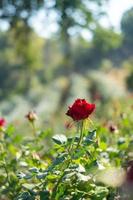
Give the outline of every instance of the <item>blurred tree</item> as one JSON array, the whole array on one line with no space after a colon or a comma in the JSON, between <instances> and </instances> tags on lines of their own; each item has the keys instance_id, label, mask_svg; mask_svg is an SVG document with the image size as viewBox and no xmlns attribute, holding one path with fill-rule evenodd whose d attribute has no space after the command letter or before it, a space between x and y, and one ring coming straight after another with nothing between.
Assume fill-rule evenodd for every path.
<instances>
[{"instance_id":1,"label":"blurred tree","mask_svg":"<svg viewBox=\"0 0 133 200\"><path fill-rule=\"evenodd\" d=\"M71 68L73 65L72 53L71 48L72 50L70 38L73 32L76 32L81 31L81 28L85 28L92 31L96 24L96 20L103 13L99 7L103 5L101 4L107 0L84 0L86 1L80 0L72 0L74 1L66 0L61 0L63 1L58 0L54 0L55 4L54 2L52 9L54 8L58 14L57 21L59 26L59 30L62 41L63 46L64 62L64 66L67 66L68 75L71 71ZM94 12L92 10L92 4L96 8Z\"/></svg>"},{"instance_id":2,"label":"blurred tree","mask_svg":"<svg viewBox=\"0 0 133 200\"><path fill-rule=\"evenodd\" d=\"M105 60L108 61L110 60L110 62L106 62L106 64L112 62L114 58L114 54L116 54L116 52L121 46L122 42L122 38L121 34L114 32L114 30L101 27L102 26L97 25L97 26L93 32L93 36L91 41L89 42L88 43L88 47L85 47L83 39L81 44L81 42L80 42L75 51L76 52L75 55L74 59L76 68L77 70L84 71L88 70L90 68L98 68L102 66ZM80 41L79 39L78 42Z\"/></svg>"},{"instance_id":3,"label":"blurred tree","mask_svg":"<svg viewBox=\"0 0 133 200\"><path fill-rule=\"evenodd\" d=\"M34 78L35 73L42 68L43 68L43 52L44 40L39 37L34 33L30 27L25 25L25 24L22 20L18 20L15 25L16 26L13 26L11 30L10 29L12 41L14 43L15 51L17 59L21 64L22 71L24 72L25 76L25 90L27 87L27 91L32 85L32 78ZM16 39L17 37L17 41Z\"/></svg>"},{"instance_id":4,"label":"blurred tree","mask_svg":"<svg viewBox=\"0 0 133 200\"><path fill-rule=\"evenodd\" d=\"M14 72L16 71L16 67L18 67L17 58L16 58L13 44L10 39L11 39L11 35L7 32L4 33L0 32L0 67L0 99L4 97L7 97L11 91L12 89L12 91L16 89L16 86L15 81L17 81L17 74Z\"/></svg>"},{"instance_id":5,"label":"blurred tree","mask_svg":"<svg viewBox=\"0 0 133 200\"><path fill-rule=\"evenodd\" d=\"M129 91L133 92L133 58L132 56L130 60L129 57L127 63L125 60L125 67L129 72L128 76L126 78L126 84Z\"/></svg>"},{"instance_id":6,"label":"blurred tree","mask_svg":"<svg viewBox=\"0 0 133 200\"><path fill-rule=\"evenodd\" d=\"M12 37L13 33L14 34L13 29L6 32L0 33L0 72L1 70L0 77L0 98L4 98L11 95L13 93L20 93L28 91L36 72L40 71L43 65L43 60L42 58L44 41L43 39L38 37L33 31L32 34L31 33L27 45L21 41L18 40L20 39L24 39L24 37L17 37L17 40ZM16 28L15 31L16 33ZM23 33L22 31L21 34Z\"/></svg>"},{"instance_id":7,"label":"blurred tree","mask_svg":"<svg viewBox=\"0 0 133 200\"><path fill-rule=\"evenodd\" d=\"M96 62L99 66L103 58L107 58L112 51L117 49L121 46L122 40L121 34L119 34L115 32L111 29L104 28L100 26L98 26L95 30L93 35L92 44L92 51L91 49L93 56L92 54L92 58L94 61L96 65ZM94 57L98 58L96 59L96 61Z\"/></svg>"},{"instance_id":8,"label":"blurred tree","mask_svg":"<svg viewBox=\"0 0 133 200\"><path fill-rule=\"evenodd\" d=\"M11 26L15 26L14 25L18 19L21 19L27 23L28 19L33 15L35 11L41 7L44 3L44 1L42 0L1 0L0 3L0 18L3 19L8 20L11 25Z\"/></svg>"},{"instance_id":9,"label":"blurred tree","mask_svg":"<svg viewBox=\"0 0 133 200\"><path fill-rule=\"evenodd\" d=\"M59 26L59 33L61 40L62 44L62 51L64 56L64 60L63 65L68 67L69 70L73 64L72 60L71 43L70 39L73 31L77 32L83 28L89 29L93 31L98 20L99 20L99 16L104 13L98 8L101 7L104 2L109 0L71 0L73 1L67 0L53 0L49 1L37 0L1 0L0 6L1 10L0 15L1 18L6 19L10 22L11 26L15 26L14 25L18 19L19 19L23 20L27 28L28 25L29 27L28 19L36 13L34 12L40 8L41 8L46 12L49 14L52 9L52 11L54 10L58 16L57 18L57 22ZM26 32L30 30L26 28ZM94 8L96 9L91 9Z\"/></svg>"},{"instance_id":10,"label":"blurred tree","mask_svg":"<svg viewBox=\"0 0 133 200\"><path fill-rule=\"evenodd\" d=\"M94 32L92 43L93 43L93 48L95 48L98 52L99 53L103 55L103 56L107 55L107 54L110 50L118 48L121 44L121 35L115 32L111 29L109 29L101 27L97 27Z\"/></svg>"},{"instance_id":11,"label":"blurred tree","mask_svg":"<svg viewBox=\"0 0 133 200\"><path fill-rule=\"evenodd\" d=\"M122 47L124 57L123 55L124 60L125 59L129 59L128 58L132 57L133 53L132 55L133 49L133 6L132 8L128 10L124 13L122 18L121 21L121 28L123 36L123 45Z\"/></svg>"},{"instance_id":12,"label":"blurred tree","mask_svg":"<svg viewBox=\"0 0 133 200\"><path fill-rule=\"evenodd\" d=\"M124 38L124 39L128 44L129 46L133 46L133 7L127 11L123 14L123 16L121 20L121 28Z\"/></svg>"},{"instance_id":13,"label":"blurred tree","mask_svg":"<svg viewBox=\"0 0 133 200\"><path fill-rule=\"evenodd\" d=\"M133 69L130 74L127 78L126 80L127 86L127 87L129 90L129 91L133 92Z\"/></svg>"},{"instance_id":14,"label":"blurred tree","mask_svg":"<svg viewBox=\"0 0 133 200\"><path fill-rule=\"evenodd\" d=\"M35 12L38 9L44 4L43 0L1 0L0 3L0 18L8 21L10 25L10 30L12 41L14 44L15 52L17 59L17 61L22 64L18 65L18 66L23 68L22 72L21 70L21 76L23 71L25 72L25 85L27 85L27 89L30 88L31 82L32 82L32 78L36 71L39 67L42 67L42 52L43 54L42 47L42 43L41 39L38 38L38 40L37 40L37 36L34 34L32 29L29 24L29 19ZM35 54L35 50L36 48L36 52Z\"/></svg>"}]
</instances>

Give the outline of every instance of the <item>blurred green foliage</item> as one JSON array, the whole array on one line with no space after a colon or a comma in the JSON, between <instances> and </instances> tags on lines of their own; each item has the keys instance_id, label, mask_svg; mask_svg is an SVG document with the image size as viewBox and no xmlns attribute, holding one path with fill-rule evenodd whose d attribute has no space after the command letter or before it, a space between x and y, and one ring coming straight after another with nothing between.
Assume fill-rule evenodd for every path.
<instances>
[{"instance_id":1,"label":"blurred green foliage","mask_svg":"<svg viewBox=\"0 0 133 200\"><path fill-rule=\"evenodd\" d=\"M125 42L129 45L128 46L132 47L133 43L133 36L132 38L133 32L133 28L132 24L133 18L133 6L132 8L125 12L122 18L121 23L121 27L123 34Z\"/></svg>"},{"instance_id":2,"label":"blurred green foliage","mask_svg":"<svg viewBox=\"0 0 133 200\"><path fill-rule=\"evenodd\" d=\"M132 8L125 12L121 21L121 32L117 33L113 28L104 28L99 23L99 18L104 15L102 6L106 2L101 0L89 1L76 1L62 0L64 1L52 0L51 2L39 0L40 1L6 1L2 0L0 6L0 19L5 20L9 25L8 31L0 32L0 96L1 104L0 111L3 115L8 113L9 118L14 118L15 114L19 117L22 107L24 113L26 109L34 107L41 113L46 112L46 119L52 118L50 115L54 116L59 110L64 109L65 104L78 97L87 98L91 100L99 97L99 101L104 102L114 98L118 98L127 95L126 85L124 81L127 81L127 89L132 90L132 63L129 63L132 58ZM40 11L45 13L49 18L52 12L56 12L56 22L58 26L57 32L48 39L39 37L31 25L30 20L32 16L36 16ZM116 66L119 70L125 65L130 65L123 73L123 83L119 83L107 75ZM82 37L81 30L89 30L92 37L89 41ZM44 101L46 105L42 107ZM95 5L95 12L93 9ZM48 114L48 108L50 108ZM117 74L114 78L116 79Z\"/></svg>"},{"instance_id":3,"label":"blurred green foliage","mask_svg":"<svg viewBox=\"0 0 133 200\"><path fill-rule=\"evenodd\" d=\"M99 200L106 199L112 200L118 197L125 198L129 200L132 199L132 191L130 183L126 183L126 173L130 162L133 158L132 145L133 142L132 131L133 126L132 121L133 113L131 112L132 106L132 100L130 97L126 97L123 101L111 101L104 104L99 108L97 107L97 114L95 120L95 125L87 121L84 123L83 136L79 146L79 133L76 128L76 123L71 129L67 130L67 136L61 133L52 137L53 133L52 129L48 129L44 126L41 128L36 126L36 121L34 127L31 126L31 129L27 129L23 132L20 127L16 131L17 124L14 126L8 124L4 131L1 131L0 140L0 191L1 199L9 199L20 200L41 198L49 200L62 198L69 199L95 199ZM116 128L114 129L110 129L110 124ZM53 139L54 145L53 147L52 139Z\"/></svg>"},{"instance_id":4,"label":"blurred green foliage","mask_svg":"<svg viewBox=\"0 0 133 200\"><path fill-rule=\"evenodd\" d=\"M28 90L32 85L31 84L32 78L39 70L43 68L43 50L44 40L38 37L34 32L30 30L30 33L25 32L23 25L23 23L19 22L19 24L14 28L5 33L1 33L0 37L1 43L4 47L0 49L0 56L1 60L0 62L0 66L1 74L0 72L1 82L1 89L0 98L3 98L3 96L10 96L11 93L21 93Z\"/></svg>"},{"instance_id":5,"label":"blurred green foliage","mask_svg":"<svg viewBox=\"0 0 133 200\"><path fill-rule=\"evenodd\" d=\"M116 33L112 30L111 29L107 29L100 27L99 27L94 31L93 40L93 45L96 52L97 50L100 55L102 59L102 56L106 56L108 52L109 52L113 49L118 49L116 48L120 47L121 43L121 35L117 33Z\"/></svg>"},{"instance_id":6,"label":"blurred green foliage","mask_svg":"<svg viewBox=\"0 0 133 200\"><path fill-rule=\"evenodd\" d=\"M127 78L126 80L128 89L132 92L133 90L133 71L131 71L131 73Z\"/></svg>"}]
</instances>

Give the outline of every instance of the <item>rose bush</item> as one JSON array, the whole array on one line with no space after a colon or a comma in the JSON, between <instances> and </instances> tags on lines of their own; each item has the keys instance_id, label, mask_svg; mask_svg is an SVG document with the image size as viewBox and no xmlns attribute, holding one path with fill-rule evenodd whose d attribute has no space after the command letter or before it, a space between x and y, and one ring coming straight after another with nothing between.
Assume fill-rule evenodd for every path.
<instances>
[{"instance_id":1,"label":"rose bush","mask_svg":"<svg viewBox=\"0 0 133 200\"><path fill-rule=\"evenodd\" d=\"M124 117L121 117L121 111L112 117L114 123L119 129L119 131L114 131L112 135L108 126L108 120L106 120L106 124L101 126L102 123L97 122L96 128L88 119L91 114L94 110L94 103L92 107L85 99L77 99L68 110L73 115L69 115L74 121L73 125L77 126L69 133L67 138L64 134L53 135L52 140L54 143L54 147L48 146L49 138L52 133L52 130L43 128L42 130L36 126L35 120L30 120L27 118L28 122L31 123L31 130L34 134L27 133L25 134L19 132L11 125L7 124L5 128L0 130L0 199L3 200L80 200L109 200L122 199L131 200L133 199L132 186L132 157L133 153L132 148L133 141L132 132L133 126L131 109L127 110L128 106L124 107L123 109L125 113Z\"/></svg>"}]
</instances>

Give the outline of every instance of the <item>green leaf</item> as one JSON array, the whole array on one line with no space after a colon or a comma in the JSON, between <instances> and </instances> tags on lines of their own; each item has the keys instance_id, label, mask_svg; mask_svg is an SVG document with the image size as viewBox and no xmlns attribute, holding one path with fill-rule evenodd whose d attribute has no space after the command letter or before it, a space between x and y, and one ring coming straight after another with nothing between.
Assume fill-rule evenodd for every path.
<instances>
[{"instance_id":1,"label":"green leaf","mask_svg":"<svg viewBox=\"0 0 133 200\"><path fill-rule=\"evenodd\" d=\"M49 191L45 190L46 191L42 191L38 194L40 195L40 200L49 200L49 194L50 196Z\"/></svg>"},{"instance_id":2,"label":"green leaf","mask_svg":"<svg viewBox=\"0 0 133 200\"><path fill-rule=\"evenodd\" d=\"M80 172L81 173L85 172L85 168L80 164L79 164L77 169L79 173Z\"/></svg>"},{"instance_id":3,"label":"green leaf","mask_svg":"<svg viewBox=\"0 0 133 200\"><path fill-rule=\"evenodd\" d=\"M92 130L94 131L89 132L87 136L85 137L84 142L85 145L89 145L95 142L96 134L96 130Z\"/></svg>"},{"instance_id":4,"label":"green leaf","mask_svg":"<svg viewBox=\"0 0 133 200\"><path fill-rule=\"evenodd\" d=\"M47 179L51 181L55 181L57 179L58 175L50 174L52 175L48 175L47 178Z\"/></svg>"},{"instance_id":5,"label":"green leaf","mask_svg":"<svg viewBox=\"0 0 133 200\"><path fill-rule=\"evenodd\" d=\"M24 192L22 193L18 196L17 200L23 200L32 199L30 197L32 196L28 193L30 192Z\"/></svg>"},{"instance_id":6,"label":"green leaf","mask_svg":"<svg viewBox=\"0 0 133 200\"><path fill-rule=\"evenodd\" d=\"M25 177L27 175L22 172L19 172L17 175L18 178L21 179Z\"/></svg>"},{"instance_id":7,"label":"green leaf","mask_svg":"<svg viewBox=\"0 0 133 200\"><path fill-rule=\"evenodd\" d=\"M36 179L43 179L47 176L48 172L43 172L45 173L38 173L36 177L38 178Z\"/></svg>"},{"instance_id":8,"label":"green leaf","mask_svg":"<svg viewBox=\"0 0 133 200\"><path fill-rule=\"evenodd\" d=\"M24 161L22 161L18 164L22 167L27 167L29 165Z\"/></svg>"},{"instance_id":9,"label":"green leaf","mask_svg":"<svg viewBox=\"0 0 133 200\"><path fill-rule=\"evenodd\" d=\"M74 142L78 142L80 137L78 136L74 136L76 137L70 137L67 139L69 143Z\"/></svg>"},{"instance_id":10,"label":"green leaf","mask_svg":"<svg viewBox=\"0 0 133 200\"><path fill-rule=\"evenodd\" d=\"M80 164L74 164L72 165L68 168L72 171L75 171L81 173L85 172L85 168Z\"/></svg>"},{"instance_id":11,"label":"green leaf","mask_svg":"<svg viewBox=\"0 0 133 200\"><path fill-rule=\"evenodd\" d=\"M121 145L125 143L125 138L124 137L120 137L118 141L118 145Z\"/></svg>"},{"instance_id":12,"label":"green leaf","mask_svg":"<svg viewBox=\"0 0 133 200\"><path fill-rule=\"evenodd\" d=\"M107 149L107 144L106 143L102 141L102 142L99 143L99 148L104 151Z\"/></svg>"},{"instance_id":13,"label":"green leaf","mask_svg":"<svg viewBox=\"0 0 133 200\"><path fill-rule=\"evenodd\" d=\"M90 180L92 178L88 175L84 175L80 173L78 173L76 174L79 181L81 181L86 182Z\"/></svg>"},{"instance_id":14,"label":"green leaf","mask_svg":"<svg viewBox=\"0 0 133 200\"><path fill-rule=\"evenodd\" d=\"M88 136L89 139L92 140L95 138L96 138L96 130L92 130L94 131L89 131Z\"/></svg>"},{"instance_id":15,"label":"green leaf","mask_svg":"<svg viewBox=\"0 0 133 200\"><path fill-rule=\"evenodd\" d=\"M77 159L81 157L85 154L85 149L83 148L79 149L78 148L75 152L75 153L72 157L73 159Z\"/></svg>"},{"instance_id":16,"label":"green leaf","mask_svg":"<svg viewBox=\"0 0 133 200\"><path fill-rule=\"evenodd\" d=\"M38 173L39 171L39 169L35 167L31 168L28 170L33 173Z\"/></svg>"},{"instance_id":17,"label":"green leaf","mask_svg":"<svg viewBox=\"0 0 133 200\"><path fill-rule=\"evenodd\" d=\"M20 194L16 199L17 200L35 200L35 199L34 195L32 195L28 192L24 192Z\"/></svg>"},{"instance_id":18,"label":"green leaf","mask_svg":"<svg viewBox=\"0 0 133 200\"><path fill-rule=\"evenodd\" d=\"M48 135L51 135L51 130L49 128L48 130L38 131L38 133L37 133L39 138L42 139L46 138Z\"/></svg>"},{"instance_id":19,"label":"green leaf","mask_svg":"<svg viewBox=\"0 0 133 200\"><path fill-rule=\"evenodd\" d=\"M54 161L51 167L50 168L56 167L55 166L60 164L63 163L63 160L64 162L68 154L64 153L64 154L59 155Z\"/></svg>"},{"instance_id":20,"label":"green leaf","mask_svg":"<svg viewBox=\"0 0 133 200\"><path fill-rule=\"evenodd\" d=\"M70 171L65 170L65 171L67 174L63 177L63 181L66 180L64 181L70 182L72 177L75 176L76 172L72 172L69 170ZM68 174L68 172L69 172L69 173Z\"/></svg>"},{"instance_id":21,"label":"green leaf","mask_svg":"<svg viewBox=\"0 0 133 200\"><path fill-rule=\"evenodd\" d=\"M25 189L32 190L35 186L36 185L32 184L24 183L23 186Z\"/></svg>"},{"instance_id":22,"label":"green leaf","mask_svg":"<svg viewBox=\"0 0 133 200\"><path fill-rule=\"evenodd\" d=\"M62 135L56 135L52 137L54 138L52 138L55 143L59 145L64 144L67 142L67 137L65 135L61 134Z\"/></svg>"},{"instance_id":23,"label":"green leaf","mask_svg":"<svg viewBox=\"0 0 133 200\"><path fill-rule=\"evenodd\" d=\"M6 130L6 134L9 138L10 137L14 134L15 128L13 125L9 125Z\"/></svg>"},{"instance_id":24,"label":"green leaf","mask_svg":"<svg viewBox=\"0 0 133 200\"><path fill-rule=\"evenodd\" d=\"M86 167L87 172L90 172L97 169L95 168L98 168L98 164L97 160L93 160L93 161L87 164Z\"/></svg>"},{"instance_id":25,"label":"green leaf","mask_svg":"<svg viewBox=\"0 0 133 200\"><path fill-rule=\"evenodd\" d=\"M107 197L107 196L109 192L107 188L106 187L98 186L95 188L95 195L94 196L95 200L103 200L103 198Z\"/></svg>"},{"instance_id":26,"label":"green leaf","mask_svg":"<svg viewBox=\"0 0 133 200\"><path fill-rule=\"evenodd\" d=\"M21 179L27 179L27 180L32 178L34 176L31 174L24 174L23 172L19 172L17 175L18 178Z\"/></svg>"}]
</instances>

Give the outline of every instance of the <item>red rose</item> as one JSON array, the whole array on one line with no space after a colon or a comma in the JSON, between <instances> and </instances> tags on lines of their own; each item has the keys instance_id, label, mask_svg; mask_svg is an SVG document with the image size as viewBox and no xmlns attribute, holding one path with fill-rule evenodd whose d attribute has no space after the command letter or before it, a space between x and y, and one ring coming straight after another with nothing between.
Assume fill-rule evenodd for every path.
<instances>
[{"instance_id":1,"label":"red rose","mask_svg":"<svg viewBox=\"0 0 133 200\"><path fill-rule=\"evenodd\" d=\"M0 127L4 127L6 124L6 120L4 118L0 118Z\"/></svg>"},{"instance_id":2,"label":"red rose","mask_svg":"<svg viewBox=\"0 0 133 200\"><path fill-rule=\"evenodd\" d=\"M75 101L72 106L69 106L69 108L66 114L67 115L71 117L74 121L77 121L82 120L88 118L90 114L94 111L95 107L95 104L91 104L89 103L84 99L79 99L75 100Z\"/></svg>"}]
</instances>

